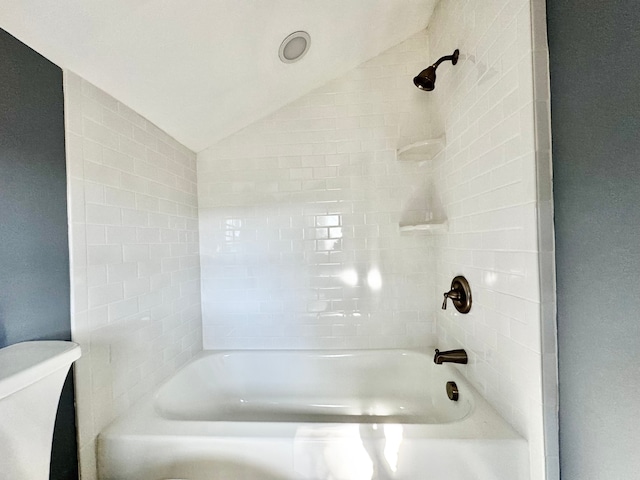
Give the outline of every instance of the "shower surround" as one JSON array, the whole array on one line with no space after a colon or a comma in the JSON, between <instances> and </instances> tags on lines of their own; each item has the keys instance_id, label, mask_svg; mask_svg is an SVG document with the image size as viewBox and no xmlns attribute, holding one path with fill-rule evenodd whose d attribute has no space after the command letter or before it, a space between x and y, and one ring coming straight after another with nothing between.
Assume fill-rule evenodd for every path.
<instances>
[{"instance_id":1,"label":"shower surround","mask_svg":"<svg viewBox=\"0 0 640 480\"><path fill-rule=\"evenodd\" d=\"M550 225L550 175L542 159L548 150L538 110L549 98L543 86L546 49L543 2L519 0L479 2L448 0L437 7L428 29L199 154L194 154L121 103L70 72L65 70L65 103L72 279L72 330L86 354L76 366L80 455L83 479L95 478L95 435L205 347L216 349L418 348L433 344L442 349L464 347L470 355L470 365L456 367L528 441L532 480L557 479L553 329L540 330L553 313L552 234L535 226ZM475 304L468 316L440 310L442 296L457 273L470 279ZM432 162L402 163L396 159L396 148L445 133L447 146ZM435 60L459 47L460 62L439 71L436 91L427 94L415 88L411 78ZM450 231L438 236L400 236L398 224L425 221L430 216L447 215Z\"/></svg>"},{"instance_id":2,"label":"shower surround","mask_svg":"<svg viewBox=\"0 0 640 480\"><path fill-rule=\"evenodd\" d=\"M534 58L545 59L543 8L537 1L515 0L486 2L446 1L437 6L428 29L197 155L205 349L266 348L412 348L435 344L442 348L466 348L471 362L460 370L529 442L531 479L557 479L554 376L548 376L547 419L543 418L543 342L541 324L545 308L552 319L553 280L542 266L549 266L550 203L543 193L550 191L549 163L540 165L540 145L546 133L537 123L539 110L534 93ZM461 273L471 281L475 306L467 316L439 307L453 277ZM431 161L419 163L398 162L395 149L415 141L443 134L447 147ZM425 93L413 87L412 78L437 58L460 48L459 64L441 70L435 92ZM449 232L431 236L402 236L397 226L441 215L448 217ZM538 222L549 222L539 237ZM544 341L553 348L552 330ZM545 419L549 435L545 446Z\"/></svg>"}]
</instances>

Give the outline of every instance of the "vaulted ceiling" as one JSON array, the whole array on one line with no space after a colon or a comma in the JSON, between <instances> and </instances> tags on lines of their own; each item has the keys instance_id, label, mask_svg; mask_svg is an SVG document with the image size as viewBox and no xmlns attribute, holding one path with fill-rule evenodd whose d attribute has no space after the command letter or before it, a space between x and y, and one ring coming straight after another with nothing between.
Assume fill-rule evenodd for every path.
<instances>
[{"instance_id":1,"label":"vaulted ceiling","mask_svg":"<svg viewBox=\"0 0 640 480\"><path fill-rule=\"evenodd\" d=\"M426 27L437 0L0 0L0 26L60 66L75 72L137 111L194 151L199 151L332 79ZM307 31L311 37L311 49L298 63L286 64L278 59L278 48L286 35L299 30Z\"/></svg>"}]
</instances>

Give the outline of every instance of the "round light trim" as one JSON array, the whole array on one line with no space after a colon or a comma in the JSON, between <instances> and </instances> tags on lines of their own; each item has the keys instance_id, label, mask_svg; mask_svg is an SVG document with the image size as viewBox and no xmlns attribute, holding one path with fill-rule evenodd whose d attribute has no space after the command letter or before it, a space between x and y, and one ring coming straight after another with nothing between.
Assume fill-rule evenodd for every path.
<instances>
[{"instance_id":1,"label":"round light trim","mask_svg":"<svg viewBox=\"0 0 640 480\"><path fill-rule=\"evenodd\" d=\"M279 57L283 63L293 63L300 60L309 50L311 41L309 34L303 31L297 31L287 36L280 45L279 52Z\"/></svg>"}]
</instances>

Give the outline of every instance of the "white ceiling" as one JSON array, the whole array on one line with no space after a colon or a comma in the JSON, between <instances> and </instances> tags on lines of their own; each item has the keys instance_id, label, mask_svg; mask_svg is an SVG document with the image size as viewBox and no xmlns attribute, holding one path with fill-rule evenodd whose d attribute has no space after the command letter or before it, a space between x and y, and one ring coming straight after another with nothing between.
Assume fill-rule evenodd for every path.
<instances>
[{"instance_id":1,"label":"white ceiling","mask_svg":"<svg viewBox=\"0 0 640 480\"><path fill-rule=\"evenodd\" d=\"M437 0L67 0L0 0L0 26L63 68L70 69L109 93L147 118L191 149L197 152L288 103L426 27ZM311 49L299 63L285 64L278 59L278 47L287 34L303 29L311 35Z\"/></svg>"}]
</instances>

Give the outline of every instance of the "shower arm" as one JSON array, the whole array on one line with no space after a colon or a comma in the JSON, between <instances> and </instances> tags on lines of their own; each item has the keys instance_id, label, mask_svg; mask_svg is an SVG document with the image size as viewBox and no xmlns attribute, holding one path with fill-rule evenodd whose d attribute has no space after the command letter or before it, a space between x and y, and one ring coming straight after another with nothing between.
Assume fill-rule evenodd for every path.
<instances>
[{"instance_id":1,"label":"shower arm","mask_svg":"<svg viewBox=\"0 0 640 480\"><path fill-rule=\"evenodd\" d=\"M451 61L454 66L458 61L459 53L457 49L452 55L444 56L438 59L432 66L435 70L442 62L448 61Z\"/></svg>"}]
</instances>

